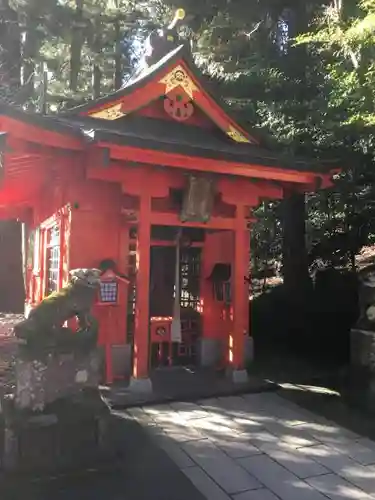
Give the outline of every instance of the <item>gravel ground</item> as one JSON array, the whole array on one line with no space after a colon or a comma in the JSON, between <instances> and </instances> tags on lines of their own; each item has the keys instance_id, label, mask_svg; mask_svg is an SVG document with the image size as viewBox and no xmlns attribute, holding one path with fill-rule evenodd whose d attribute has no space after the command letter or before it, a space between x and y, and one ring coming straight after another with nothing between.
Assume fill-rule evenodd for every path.
<instances>
[{"instance_id":1,"label":"gravel ground","mask_svg":"<svg viewBox=\"0 0 375 500\"><path fill-rule=\"evenodd\" d=\"M24 319L24 317L22 314L0 313L0 343L8 340L14 337L14 327L16 324Z\"/></svg>"}]
</instances>

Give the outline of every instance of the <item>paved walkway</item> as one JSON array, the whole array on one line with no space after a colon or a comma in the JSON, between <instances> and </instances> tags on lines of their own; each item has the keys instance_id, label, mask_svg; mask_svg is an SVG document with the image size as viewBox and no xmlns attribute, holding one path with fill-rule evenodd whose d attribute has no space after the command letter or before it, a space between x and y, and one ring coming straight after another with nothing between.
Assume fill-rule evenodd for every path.
<instances>
[{"instance_id":1,"label":"paved walkway","mask_svg":"<svg viewBox=\"0 0 375 500\"><path fill-rule=\"evenodd\" d=\"M44 476L37 476L25 477L18 475L12 478L0 477L0 500L205 500L203 496L163 450L154 443L134 420L122 415L113 419L112 428L116 442L116 448L120 453L116 461L93 465L88 469L77 469L69 474L52 477Z\"/></svg>"},{"instance_id":2,"label":"paved walkway","mask_svg":"<svg viewBox=\"0 0 375 500\"><path fill-rule=\"evenodd\" d=\"M375 442L359 436L295 405L274 393L264 393L205 400L198 403L174 403L150 407L128 409L126 415L135 419L165 451L207 500L328 500L375 500ZM168 483L168 475L163 479Z\"/></svg>"}]
</instances>

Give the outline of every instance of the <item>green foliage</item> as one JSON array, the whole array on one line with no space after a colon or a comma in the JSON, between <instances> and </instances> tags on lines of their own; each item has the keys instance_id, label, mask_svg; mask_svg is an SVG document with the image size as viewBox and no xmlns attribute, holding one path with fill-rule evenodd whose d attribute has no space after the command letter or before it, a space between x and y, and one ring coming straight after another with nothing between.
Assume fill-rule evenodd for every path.
<instances>
[{"instance_id":1,"label":"green foliage","mask_svg":"<svg viewBox=\"0 0 375 500\"><path fill-rule=\"evenodd\" d=\"M375 0L356 2L348 0L295 2L264 0L260 2L201 2L186 0L178 4L192 14L196 57L198 62L214 81L227 102L245 124L250 125L261 136L272 136L269 147L280 148L344 168L332 189L307 195L306 241L312 265L319 261L327 265L353 265L353 255L374 235L374 123L375 83L374 78ZM252 234L252 246L256 260L253 264L256 270L271 262L282 259L282 231L278 203L263 203L255 213L257 219Z\"/></svg>"},{"instance_id":2,"label":"green foliage","mask_svg":"<svg viewBox=\"0 0 375 500\"><path fill-rule=\"evenodd\" d=\"M149 16L146 5L132 0L40 0L11 0L10 5L16 14L22 35L22 73L29 86L29 101L38 107L39 88L45 80L44 73L47 71L49 111L58 110L61 106L78 104L88 99L111 92L120 87L124 78L131 73L138 55L132 46L136 37L144 37Z\"/></svg>"}]
</instances>

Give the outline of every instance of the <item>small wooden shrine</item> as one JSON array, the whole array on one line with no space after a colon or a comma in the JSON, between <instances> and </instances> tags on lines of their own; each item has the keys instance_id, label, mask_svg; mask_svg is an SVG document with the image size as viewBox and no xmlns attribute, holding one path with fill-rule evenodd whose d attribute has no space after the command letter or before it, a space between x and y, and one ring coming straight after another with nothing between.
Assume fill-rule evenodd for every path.
<instances>
[{"instance_id":1,"label":"small wooden shrine","mask_svg":"<svg viewBox=\"0 0 375 500\"><path fill-rule=\"evenodd\" d=\"M172 24L167 30L152 35L145 67L117 92L62 114L47 116L24 112L5 105L0 106L1 158L0 218L24 220L28 229L26 273L26 312L47 294L60 288L66 280L70 269L99 267L103 270L102 284L94 312L100 323L100 342L106 353L107 381L124 376L130 363L133 387L149 388L149 371L154 366L197 363L205 366L228 367L236 380L245 378L245 347L249 340L249 247L252 211L263 199L280 199L289 191L307 192L330 186L333 171L302 159L282 159L261 145L251 132L242 128L210 92L204 79L193 62L188 46L179 39Z\"/></svg>"}]
</instances>

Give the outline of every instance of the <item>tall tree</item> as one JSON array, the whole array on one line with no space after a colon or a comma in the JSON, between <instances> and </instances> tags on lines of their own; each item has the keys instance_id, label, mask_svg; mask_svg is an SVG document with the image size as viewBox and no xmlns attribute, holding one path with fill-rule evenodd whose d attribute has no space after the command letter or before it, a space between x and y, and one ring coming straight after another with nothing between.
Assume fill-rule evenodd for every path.
<instances>
[{"instance_id":1,"label":"tall tree","mask_svg":"<svg viewBox=\"0 0 375 500\"><path fill-rule=\"evenodd\" d=\"M16 221L0 221L0 311L23 313L25 295L22 269L21 240L21 224ZM17 12L12 9L7 0L1 0L0 5L0 101L18 105L23 104L24 95L22 95L20 78L21 72L21 34Z\"/></svg>"}]
</instances>

